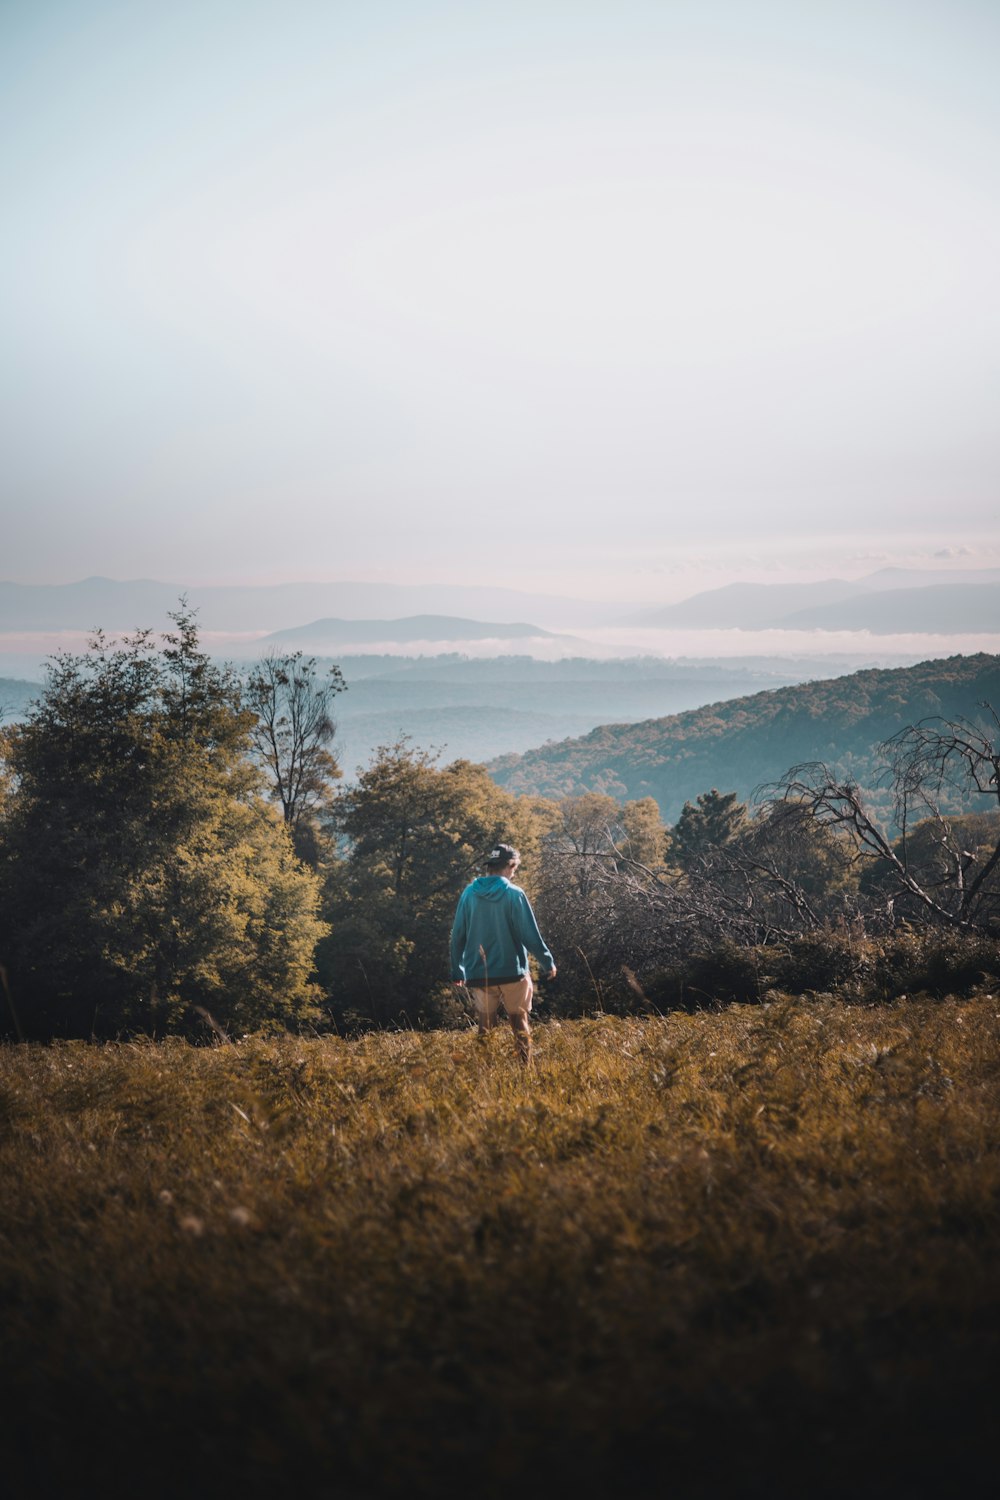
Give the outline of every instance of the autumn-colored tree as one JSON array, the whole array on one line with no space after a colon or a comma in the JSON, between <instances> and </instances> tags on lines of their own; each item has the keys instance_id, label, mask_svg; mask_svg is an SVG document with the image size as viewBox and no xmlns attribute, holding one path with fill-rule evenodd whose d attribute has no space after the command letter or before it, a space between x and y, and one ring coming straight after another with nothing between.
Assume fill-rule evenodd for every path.
<instances>
[{"instance_id":1,"label":"autumn-colored tree","mask_svg":"<svg viewBox=\"0 0 1000 1500\"><path fill-rule=\"evenodd\" d=\"M39 704L6 736L13 789L5 801L0 839L0 953L21 1022L30 1034L104 1035L137 1030L155 1032L190 1025L199 1007L227 1029L291 1022L312 1014L316 992L310 978L315 945L324 930L318 916L318 881L297 862L285 827L266 799L261 774L249 758L253 713L241 708L239 683L201 652L194 617L183 605L160 644L145 630L114 646L98 633L86 654L55 657Z\"/></svg>"},{"instance_id":2,"label":"autumn-colored tree","mask_svg":"<svg viewBox=\"0 0 1000 1500\"><path fill-rule=\"evenodd\" d=\"M529 887L546 821L543 803L501 792L482 766L461 760L440 768L435 755L402 742L380 749L354 785L339 796L335 824L348 845L345 857L330 874L325 912L333 930L319 950L320 969L335 1015L383 1025L404 1017L433 1016L434 997L448 981L448 939L458 896L469 879L481 872L484 853L499 840L516 845L525 859L519 882Z\"/></svg>"},{"instance_id":3,"label":"autumn-colored tree","mask_svg":"<svg viewBox=\"0 0 1000 1500\"><path fill-rule=\"evenodd\" d=\"M625 850L631 859L652 868L659 866L665 858L667 842L667 831L663 822L657 802L652 796L626 801L621 816Z\"/></svg>"}]
</instances>

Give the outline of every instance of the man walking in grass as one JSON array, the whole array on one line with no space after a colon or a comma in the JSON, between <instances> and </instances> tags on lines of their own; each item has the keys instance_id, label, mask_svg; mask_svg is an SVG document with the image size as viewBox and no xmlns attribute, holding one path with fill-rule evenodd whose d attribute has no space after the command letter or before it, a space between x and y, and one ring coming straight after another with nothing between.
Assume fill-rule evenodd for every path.
<instances>
[{"instance_id":1,"label":"man walking in grass","mask_svg":"<svg viewBox=\"0 0 1000 1500\"><path fill-rule=\"evenodd\" d=\"M512 1027L519 1058L526 1066L531 1058L531 1034L529 1016L532 1006L533 987L527 955L534 955L550 980L556 976L556 963L542 938L526 893L511 881L521 861L517 849L502 843L492 848L485 861L486 874L470 882L460 897L451 936L451 971L453 983L468 990L476 1010L480 1036L491 1028L501 1003Z\"/></svg>"}]
</instances>

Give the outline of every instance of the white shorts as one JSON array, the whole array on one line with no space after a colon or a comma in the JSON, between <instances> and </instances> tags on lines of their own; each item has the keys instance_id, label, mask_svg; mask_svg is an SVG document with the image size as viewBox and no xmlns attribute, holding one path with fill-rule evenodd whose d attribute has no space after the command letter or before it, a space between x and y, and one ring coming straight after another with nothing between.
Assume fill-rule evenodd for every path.
<instances>
[{"instance_id":1,"label":"white shorts","mask_svg":"<svg viewBox=\"0 0 1000 1500\"><path fill-rule=\"evenodd\" d=\"M530 975L526 975L522 980L507 983L491 985L487 988L469 986L469 991L479 1019L492 1025L498 1006L502 1004L509 1018L528 1014L532 1008L533 985Z\"/></svg>"}]
</instances>

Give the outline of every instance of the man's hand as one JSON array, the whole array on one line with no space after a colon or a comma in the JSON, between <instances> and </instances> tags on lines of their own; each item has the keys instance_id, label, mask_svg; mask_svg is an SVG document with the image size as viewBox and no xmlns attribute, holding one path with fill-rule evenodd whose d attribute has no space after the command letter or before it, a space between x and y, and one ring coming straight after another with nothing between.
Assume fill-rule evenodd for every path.
<instances>
[{"instance_id":1,"label":"man's hand","mask_svg":"<svg viewBox=\"0 0 1000 1500\"><path fill-rule=\"evenodd\" d=\"M452 980L452 983L458 988L462 989L466 988L466 981L464 979Z\"/></svg>"},{"instance_id":2,"label":"man's hand","mask_svg":"<svg viewBox=\"0 0 1000 1500\"><path fill-rule=\"evenodd\" d=\"M554 964L551 969L546 976L545 976L547 980L552 980L556 978L557 972L557 968Z\"/></svg>"}]
</instances>

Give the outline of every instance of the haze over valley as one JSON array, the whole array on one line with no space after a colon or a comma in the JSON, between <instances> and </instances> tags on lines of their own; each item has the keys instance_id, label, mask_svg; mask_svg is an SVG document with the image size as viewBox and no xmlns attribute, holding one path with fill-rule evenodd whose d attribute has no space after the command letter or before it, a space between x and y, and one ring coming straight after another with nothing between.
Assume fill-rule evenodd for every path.
<instances>
[{"instance_id":1,"label":"haze over valley","mask_svg":"<svg viewBox=\"0 0 1000 1500\"><path fill-rule=\"evenodd\" d=\"M658 719L765 689L842 675L863 667L898 667L933 657L1000 649L1000 570L881 570L849 582L736 584L702 592L656 611L633 611L625 601L590 602L502 589L345 582L202 588L143 580L124 582L95 578L61 586L0 584L0 703L0 712L13 718L30 702L50 653L84 649L90 629L100 624L110 636L146 625L163 626L182 595L198 613L204 641L217 657L250 664L265 652L300 652L341 666L349 689L337 702L337 752L349 777L377 750L402 738L449 759L487 760L586 734L602 725Z\"/></svg>"}]
</instances>

